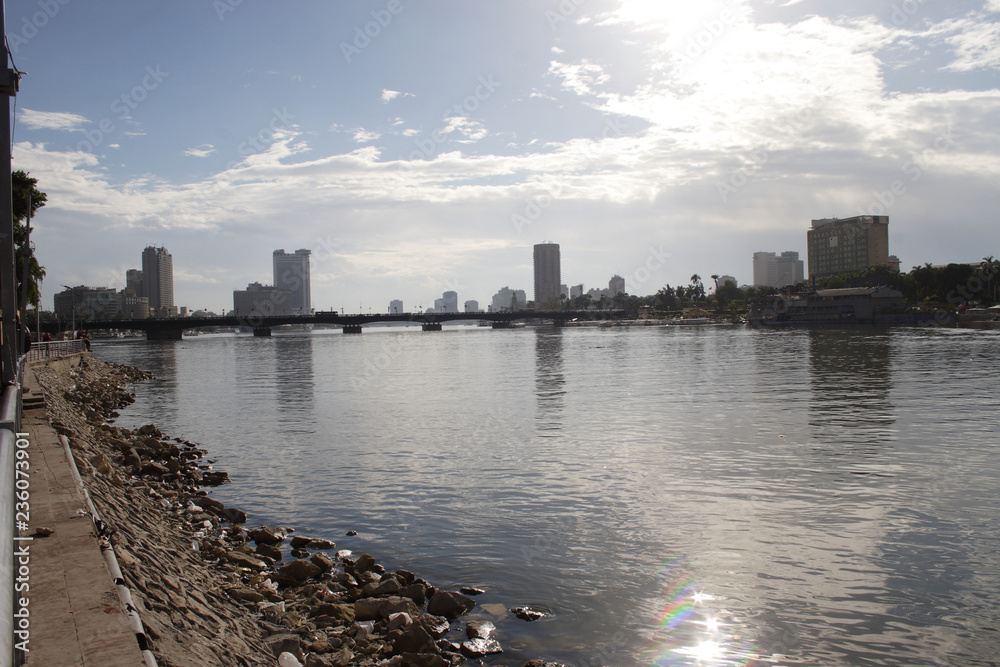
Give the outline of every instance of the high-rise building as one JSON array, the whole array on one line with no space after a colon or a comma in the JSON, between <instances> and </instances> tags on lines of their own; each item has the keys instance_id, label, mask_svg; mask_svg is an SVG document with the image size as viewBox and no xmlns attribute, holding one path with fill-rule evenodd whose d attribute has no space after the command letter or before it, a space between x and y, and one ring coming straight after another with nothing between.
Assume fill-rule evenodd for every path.
<instances>
[{"instance_id":1,"label":"high-rise building","mask_svg":"<svg viewBox=\"0 0 1000 667\"><path fill-rule=\"evenodd\" d=\"M165 316L174 310L172 255L163 247L157 248L153 246L147 246L142 253L142 294L147 298L151 316Z\"/></svg>"},{"instance_id":2,"label":"high-rise building","mask_svg":"<svg viewBox=\"0 0 1000 667\"><path fill-rule=\"evenodd\" d=\"M469 313L475 313L480 312L479 307L478 301L474 300L469 300L464 303L464 312Z\"/></svg>"},{"instance_id":3,"label":"high-rise building","mask_svg":"<svg viewBox=\"0 0 1000 667\"><path fill-rule=\"evenodd\" d=\"M625 282L624 278L616 274L609 280L609 293L611 297L614 297L625 293Z\"/></svg>"},{"instance_id":4,"label":"high-rise building","mask_svg":"<svg viewBox=\"0 0 1000 667\"><path fill-rule=\"evenodd\" d=\"M858 271L873 266L894 263L888 252L888 216L863 215L842 219L826 219L812 220L812 228L807 231L808 253L808 269L810 279L841 273Z\"/></svg>"},{"instance_id":5,"label":"high-rise building","mask_svg":"<svg viewBox=\"0 0 1000 667\"><path fill-rule=\"evenodd\" d=\"M454 291L447 291L442 294L443 312L448 313L459 313L458 304L458 294Z\"/></svg>"},{"instance_id":6,"label":"high-rise building","mask_svg":"<svg viewBox=\"0 0 1000 667\"><path fill-rule=\"evenodd\" d=\"M581 284L575 285L570 288L570 298L573 299L580 297L584 294L584 286L581 282Z\"/></svg>"},{"instance_id":7,"label":"high-rise building","mask_svg":"<svg viewBox=\"0 0 1000 667\"><path fill-rule=\"evenodd\" d=\"M491 303L491 312L497 312L515 310L523 310L526 306L526 294L524 290L513 290L506 286L498 291L493 297Z\"/></svg>"},{"instance_id":8,"label":"high-rise building","mask_svg":"<svg viewBox=\"0 0 1000 667\"><path fill-rule=\"evenodd\" d=\"M132 289L134 297L142 297L146 296L144 292L143 278L143 274L142 270L134 269L128 269L126 272L126 289Z\"/></svg>"},{"instance_id":9,"label":"high-rise building","mask_svg":"<svg viewBox=\"0 0 1000 667\"><path fill-rule=\"evenodd\" d=\"M799 259L798 252L792 251L784 251L779 256L772 252L756 252L753 256L753 283L755 287L763 286L782 287L796 284L804 280L804 263Z\"/></svg>"},{"instance_id":10,"label":"high-rise building","mask_svg":"<svg viewBox=\"0 0 1000 667\"><path fill-rule=\"evenodd\" d=\"M289 291L291 295L290 309L292 314L311 314L310 261L310 251L306 249L297 250L292 254L285 253L283 249L273 251L273 282L275 288Z\"/></svg>"},{"instance_id":11,"label":"high-rise building","mask_svg":"<svg viewBox=\"0 0 1000 667\"><path fill-rule=\"evenodd\" d=\"M534 299L536 307L552 302L559 303L561 277L560 262L560 249L558 244L552 243L543 243L534 245Z\"/></svg>"},{"instance_id":12,"label":"high-rise building","mask_svg":"<svg viewBox=\"0 0 1000 667\"><path fill-rule=\"evenodd\" d=\"M403 307L404 309L403 300L391 300L389 306L389 314L401 314L404 312Z\"/></svg>"}]
</instances>

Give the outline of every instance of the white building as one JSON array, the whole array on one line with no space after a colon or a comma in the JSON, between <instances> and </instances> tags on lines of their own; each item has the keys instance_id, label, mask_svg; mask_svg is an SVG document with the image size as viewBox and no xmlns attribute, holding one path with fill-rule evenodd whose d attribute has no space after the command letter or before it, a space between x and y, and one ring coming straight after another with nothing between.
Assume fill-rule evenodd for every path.
<instances>
[{"instance_id":1,"label":"white building","mask_svg":"<svg viewBox=\"0 0 1000 667\"><path fill-rule=\"evenodd\" d=\"M442 296L443 304L444 308L442 312L449 313L456 313L460 312L458 308L458 294L454 291L445 291Z\"/></svg>"},{"instance_id":2,"label":"white building","mask_svg":"<svg viewBox=\"0 0 1000 667\"><path fill-rule=\"evenodd\" d=\"M480 312L479 305L478 301L474 300L469 300L464 303L464 312L469 313L476 313Z\"/></svg>"},{"instance_id":3,"label":"white building","mask_svg":"<svg viewBox=\"0 0 1000 667\"><path fill-rule=\"evenodd\" d=\"M505 310L518 310L525 309L527 305L526 298L526 294L524 290L512 290L506 286L502 288L493 296L491 310L493 312L499 312Z\"/></svg>"},{"instance_id":4,"label":"white building","mask_svg":"<svg viewBox=\"0 0 1000 667\"><path fill-rule=\"evenodd\" d=\"M404 310L403 300L391 300L389 306L389 314L403 314Z\"/></svg>"},{"instance_id":5,"label":"white building","mask_svg":"<svg viewBox=\"0 0 1000 667\"><path fill-rule=\"evenodd\" d=\"M763 286L782 287L799 283L804 280L804 262L798 258L798 252L792 251L785 251L779 256L772 252L756 252L753 256L753 271L754 279L753 283L755 287Z\"/></svg>"},{"instance_id":6,"label":"white building","mask_svg":"<svg viewBox=\"0 0 1000 667\"><path fill-rule=\"evenodd\" d=\"M720 275L718 279L716 279L716 289L720 288L727 283L732 283L733 285L738 287L738 283L735 277L727 275Z\"/></svg>"}]
</instances>

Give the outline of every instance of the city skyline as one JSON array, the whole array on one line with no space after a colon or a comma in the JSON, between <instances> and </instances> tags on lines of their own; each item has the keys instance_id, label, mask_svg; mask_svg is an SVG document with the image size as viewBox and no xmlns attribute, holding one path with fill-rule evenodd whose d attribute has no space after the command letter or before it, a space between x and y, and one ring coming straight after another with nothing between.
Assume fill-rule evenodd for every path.
<instances>
[{"instance_id":1,"label":"city skyline","mask_svg":"<svg viewBox=\"0 0 1000 667\"><path fill-rule=\"evenodd\" d=\"M36 24L38 1L18 0L6 4L12 54L23 71L13 136L13 167L29 171L49 200L32 223L39 261L49 271L41 292L46 304L63 283L123 287L131 249L154 239L174 254L175 303L218 311L229 304L234 289L271 277L243 260L289 246L311 250L313 308L384 308L387 297L418 305L450 289L485 303L500 285L532 290L531 247L547 238L560 240L563 274L576 283L602 287L613 271L624 276L630 294L651 294L665 284L686 284L691 275L733 274L741 284L752 282L748 249L780 248L808 255L803 229L812 218L891 215L890 246L905 270L917 265L975 261L1000 243L993 212L1000 169L999 2L933 3L731 0L687 6L641 0L590 0L586 3L444 3L435 7L383 3L300 3L294 13L255 3L143 6L112 0L96 8L68 2ZM265 38L283 47L273 51L252 48ZM441 50L419 48L431 39Z\"/></svg>"}]
</instances>

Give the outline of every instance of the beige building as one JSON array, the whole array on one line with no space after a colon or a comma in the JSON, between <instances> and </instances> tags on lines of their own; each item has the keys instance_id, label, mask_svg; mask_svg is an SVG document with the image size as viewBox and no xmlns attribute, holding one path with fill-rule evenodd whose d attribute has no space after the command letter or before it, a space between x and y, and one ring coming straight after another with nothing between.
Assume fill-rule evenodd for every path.
<instances>
[{"instance_id":1,"label":"beige building","mask_svg":"<svg viewBox=\"0 0 1000 667\"><path fill-rule=\"evenodd\" d=\"M246 290L234 290L234 316L239 317L284 316L293 314L293 296L291 291L255 283L250 283Z\"/></svg>"},{"instance_id":2,"label":"beige building","mask_svg":"<svg viewBox=\"0 0 1000 667\"><path fill-rule=\"evenodd\" d=\"M807 233L809 279L837 274L859 271L871 266L893 264L898 268L899 260L889 255L888 244L888 216L865 215L842 219L837 218L812 220L812 227Z\"/></svg>"}]
</instances>

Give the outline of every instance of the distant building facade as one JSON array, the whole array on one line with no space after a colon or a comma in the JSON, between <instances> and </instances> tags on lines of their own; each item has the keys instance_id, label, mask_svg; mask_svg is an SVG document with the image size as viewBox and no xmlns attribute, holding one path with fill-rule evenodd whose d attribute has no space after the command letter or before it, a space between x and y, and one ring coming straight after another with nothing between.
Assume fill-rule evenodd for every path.
<instances>
[{"instance_id":1,"label":"distant building facade","mask_svg":"<svg viewBox=\"0 0 1000 667\"><path fill-rule=\"evenodd\" d=\"M898 268L898 259L890 257L888 246L888 216L864 215L841 219L836 218L812 220L812 227L807 231L808 254L808 269L810 279L848 272L859 271L871 266L893 264Z\"/></svg>"},{"instance_id":2,"label":"distant building facade","mask_svg":"<svg viewBox=\"0 0 1000 667\"><path fill-rule=\"evenodd\" d=\"M272 286L267 286L256 282L248 285L247 290L234 290L234 310L233 315L237 317L283 316L296 314L296 310L291 307L293 294L289 291Z\"/></svg>"},{"instance_id":3,"label":"distant building facade","mask_svg":"<svg viewBox=\"0 0 1000 667\"><path fill-rule=\"evenodd\" d=\"M389 304L389 314L403 314L404 310L403 300L392 300Z\"/></svg>"},{"instance_id":4,"label":"distant building facade","mask_svg":"<svg viewBox=\"0 0 1000 667\"><path fill-rule=\"evenodd\" d=\"M449 313L456 313L460 312L458 306L458 294L454 291L447 291L443 293L442 298L444 308L442 312Z\"/></svg>"},{"instance_id":5,"label":"distant building facade","mask_svg":"<svg viewBox=\"0 0 1000 667\"><path fill-rule=\"evenodd\" d=\"M163 247L157 248L149 245L142 253L142 286L141 295L147 297L150 311L153 316L169 316L176 313L174 306L172 255Z\"/></svg>"},{"instance_id":6,"label":"distant building facade","mask_svg":"<svg viewBox=\"0 0 1000 667\"><path fill-rule=\"evenodd\" d=\"M728 283L732 283L733 285L738 287L738 283L736 278L732 276L726 275L720 275L718 279L716 279L716 289L721 287Z\"/></svg>"},{"instance_id":7,"label":"distant building facade","mask_svg":"<svg viewBox=\"0 0 1000 667\"><path fill-rule=\"evenodd\" d=\"M549 302L559 303L559 299L561 279L560 254L560 248L558 244L552 243L543 243L534 245L534 300L536 307Z\"/></svg>"},{"instance_id":8,"label":"distant building facade","mask_svg":"<svg viewBox=\"0 0 1000 667\"><path fill-rule=\"evenodd\" d=\"M121 305L120 310L125 319L144 319L150 317L150 311L147 297L141 296L136 296L130 293L131 290L125 290L120 296Z\"/></svg>"},{"instance_id":9,"label":"distant building facade","mask_svg":"<svg viewBox=\"0 0 1000 667\"><path fill-rule=\"evenodd\" d=\"M612 298L621 294L625 294L625 282L624 278L616 274L609 280L609 294Z\"/></svg>"},{"instance_id":10,"label":"distant building facade","mask_svg":"<svg viewBox=\"0 0 1000 667\"><path fill-rule=\"evenodd\" d=\"M500 312L506 310L520 310L526 308L526 294L524 290L513 290L506 286L498 291L492 298L491 312Z\"/></svg>"},{"instance_id":11,"label":"distant building facade","mask_svg":"<svg viewBox=\"0 0 1000 667\"><path fill-rule=\"evenodd\" d=\"M273 251L273 280L274 288L288 291L291 295L289 307L292 314L308 314L312 312L311 301L310 268L310 259L311 251L306 249L297 250L293 253L287 253L282 249Z\"/></svg>"},{"instance_id":12,"label":"distant building facade","mask_svg":"<svg viewBox=\"0 0 1000 667\"><path fill-rule=\"evenodd\" d=\"M143 276L143 271L138 269L130 269L126 271L126 289L130 289L133 290L133 294L138 297L142 297L146 296L144 291Z\"/></svg>"},{"instance_id":13,"label":"distant building facade","mask_svg":"<svg viewBox=\"0 0 1000 667\"><path fill-rule=\"evenodd\" d=\"M570 298L573 299L580 297L584 294L584 285L582 284L571 286L570 291Z\"/></svg>"},{"instance_id":14,"label":"distant building facade","mask_svg":"<svg viewBox=\"0 0 1000 667\"><path fill-rule=\"evenodd\" d=\"M478 301L474 300L469 300L464 303L464 312L469 313L476 313L480 312L479 305Z\"/></svg>"},{"instance_id":15,"label":"distant building facade","mask_svg":"<svg viewBox=\"0 0 1000 667\"><path fill-rule=\"evenodd\" d=\"M804 280L804 268L803 263L799 258L798 252L792 251L785 251L778 255L772 252L756 252L753 256L753 286L758 287L763 286L782 287L796 284Z\"/></svg>"},{"instance_id":16,"label":"distant building facade","mask_svg":"<svg viewBox=\"0 0 1000 667\"><path fill-rule=\"evenodd\" d=\"M104 287L88 287L83 285L65 290L54 295L54 310L58 319L68 321L75 319L78 322L86 320L112 319L119 313L121 306L120 296L115 289Z\"/></svg>"}]
</instances>

